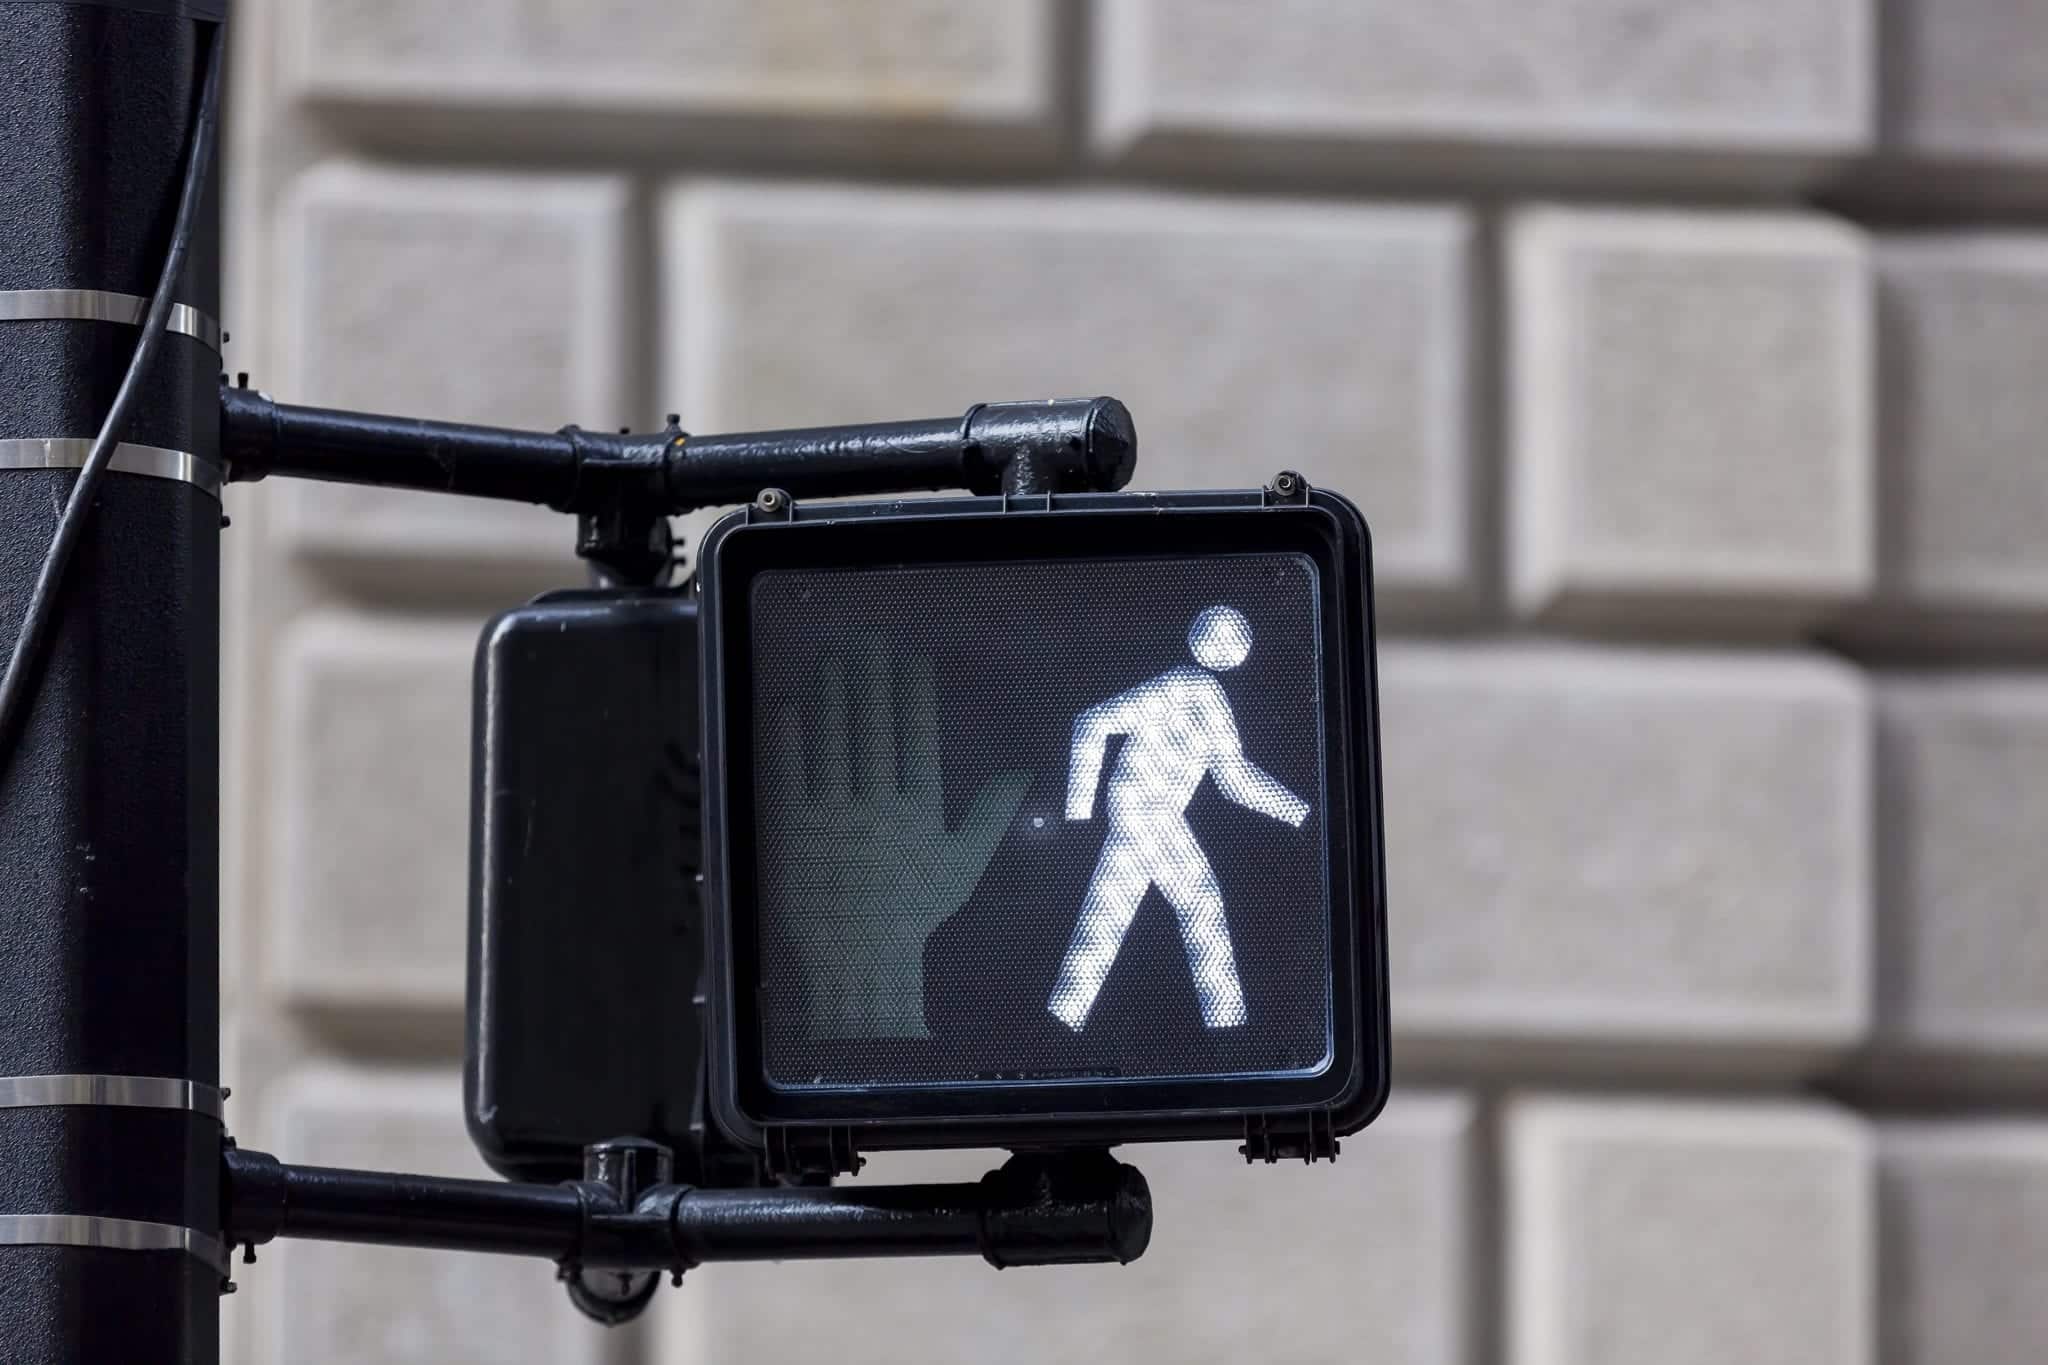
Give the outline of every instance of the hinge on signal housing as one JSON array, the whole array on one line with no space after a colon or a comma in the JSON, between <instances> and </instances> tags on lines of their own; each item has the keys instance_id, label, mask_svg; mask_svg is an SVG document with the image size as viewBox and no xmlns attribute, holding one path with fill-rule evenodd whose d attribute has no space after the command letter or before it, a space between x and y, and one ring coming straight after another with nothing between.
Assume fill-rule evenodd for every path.
<instances>
[{"instance_id":1,"label":"hinge on signal housing","mask_svg":"<svg viewBox=\"0 0 2048 1365\"><path fill-rule=\"evenodd\" d=\"M765 1135L768 1173L779 1177L832 1176L858 1173L865 1161L857 1153L851 1129L842 1127L818 1128L797 1128L779 1126L768 1128Z\"/></svg>"},{"instance_id":2,"label":"hinge on signal housing","mask_svg":"<svg viewBox=\"0 0 2048 1365\"><path fill-rule=\"evenodd\" d=\"M1261 1160L1269 1164L1282 1160L1300 1159L1306 1163L1336 1159L1342 1146L1335 1137L1333 1121L1328 1110L1319 1109L1301 1113L1248 1116L1245 1122L1245 1142L1239 1149L1249 1164Z\"/></svg>"},{"instance_id":3,"label":"hinge on signal housing","mask_svg":"<svg viewBox=\"0 0 2048 1365\"><path fill-rule=\"evenodd\" d=\"M750 524L763 521L776 522L787 522L793 519L793 499L784 489L769 487L761 490L755 498L745 509L746 520Z\"/></svg>"},{"instance_id":4,"label":"hinge on signal housing","mask_svg":"<svg viewBox=\"0 0 2048 1365\"><path fill-rule=\"evenodd\" d=\"M1307 480L1294 470L1283 470L1278 472L1262 491L1261 500L1263 506L1284 505L1304 505L1308 501L1310 486Z\"/></svg>"}]
</instances>

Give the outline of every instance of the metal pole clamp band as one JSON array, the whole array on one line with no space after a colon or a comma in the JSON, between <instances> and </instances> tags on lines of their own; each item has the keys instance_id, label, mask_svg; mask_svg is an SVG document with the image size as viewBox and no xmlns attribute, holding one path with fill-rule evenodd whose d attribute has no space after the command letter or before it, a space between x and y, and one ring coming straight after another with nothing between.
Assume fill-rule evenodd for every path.
<instances>
[{"instance_id":1,"label":"metal pole clamp band","mask_svg":"<svg viewBox=\"0 0 2048 1365\"><path fill-rule=\"evenodd\" d=\"M224 1279L229 1273L228 1247L220 1238L189 1228L157 1222L108 1217L61 1214L0 1214L0 1245L23 1246L35 1245L85 1247L126 1251L175 1251L195 1256Z\"/></svg>"},{"instance_id":2,"label":"metal pole clamp band","mask_svg":"<svg viewBox=\"0 0 2048 1365\"><path fill-rule=\"evenodd\" d=\"M87 1106L131 1107L186 1111L222 1121L224 1092L214 1086L186 1079L97 1074L56 1074L0 1078L0 1108ZM0 1245L53 1245L133 1251L176 1251L195 1256L224 1278L228 1273L228 1249L220 1237L181 1226L144 1220L65 1214L0 1214Z\"/></svg>"},{"instance_id":3,"label":"metal pole clamp band","mask_svg":"<svg viewBox=\"0 0 2048 1365\"><path fill-rule=\"evenodd\" d=\"M112 471L174 480L190 484L217 499L225 478L220 465L185 451L126 442L117 444L108 468ZM0 470L78 469L84 466L93 442L85 438L57 437L0 439Z\"/></svg>"},{"instance_id":4,"label":"metal pole clamp band","mask_svg":"<svg viewBox=\"0 0 2048 1365\"><path fill-rule=\"evenodd\" d=\"M0 290L0 321L98 321L140 326L148 313L149 299L122 292L86 289L26 289L22 290ZM168 331L191 337L218 353L222 349L223 335L220 323L199 309L185 304L172 304L168 320Z\"/></svg>"},{"instance_id":5,"label":"metal pole clamp band","mask_svg":"<svg viewBox=\"0 0 2048 1365\"><path fill-rule=\"evenodd\" d=\"M223 1092L215 1086L186 1079L96 1074L55 1074L34 1076L0 1077L0 1109L15 1108L80 1106L133 1107L189 1111L219 1121L223 1120Z\"/></svg>"}]
</instances>

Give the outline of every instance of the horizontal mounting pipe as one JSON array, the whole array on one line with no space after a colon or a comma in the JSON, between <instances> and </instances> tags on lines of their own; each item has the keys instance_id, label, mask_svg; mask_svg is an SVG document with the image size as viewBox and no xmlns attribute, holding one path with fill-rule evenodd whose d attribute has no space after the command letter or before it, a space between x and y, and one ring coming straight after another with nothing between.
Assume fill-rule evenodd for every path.
<instances>
[{"instance_id":1,"label":"horizontal mounting pipe","mask_svg":"<svg viewBox=\"0 0 2048 1365\"><path fill-rule=\"evenodd\" d=\"M836 1188L705 1189L657 1185L627 1208L604 1186L586 1181L549 1186L287 1165L264 1153L230 1147L223 1155L224 1235L233 1243L255 1246L279 1236L528 1255L589 1267L681 1269L716 1261L978 1254L997 1266L1130 1261L1145 1251L1151 1228L1150 1192L1141 1173L1101 1152L1016 1157L978 1183Z\"/></svg>"},{"instance_id":2,"label":"horizontal mounting pipe","mask_svg":"<svg viewBox=\"0 0 2048 1365\"><path fill-rule=\"evenodd\" d=\"M763 487L778 487L799 498L922 490L963 489L982 494L1111 491L1124 487L1133 472L1137 444L1129 411L1114 398L978 404L961 417L888 423L687 437L666 471L672 502L681 507L745 502Z\"/></svg>"},{"instance_id":3,"label":"horizontal mounting pipe","mask_svg":"<svg viewBox=\"0 0 2048 1365\"><path fill-rule=\"evenodd\" d=\"M563 506L576 495L580 462L576 439L564 432L539 432L280 404L258 391L223 384L221 391L221 448L230 481L251 481L275 474L326 481L400 488ZM635 438L633 456L657 463L667 441L659 436ZM617 446L629 438L614 437Z\"/></svg>"},{"instance_id":4,"label":"horizontal mounting pipe","mask_svg":"<svg viewBox=\"0 0 2048 1365\"><path fill-rule=\"evenodd\" d=\"M278 475L536 503L566 512L597 513L628 506L661 515L742 502L771 486L802 498L947 489L1025 494L1115 490L1128 482L1135 463L1136 435L1129 411L1113 397L979 404L957 418L694 436L675 429L645 434L592 432L573 427L542 432L286 405L252 389L222 385L222 455L232 482Z\"/></svg>"},{"instance_id":5,"label":"horizontal mounting pipe","mask_svg":"<svg viewBox=\"0 0 2048 1365\"><path fill-rule=\"evenodd\" d=\"M232 1244L259 1245L280 1236L561 1258L573 1252L583 1234L585 1207L577 1189L567 1185L535 1185L284 1164L269 1154L236 1147L223 1152L224 1235Z\"/></svg>"}]
</instances>

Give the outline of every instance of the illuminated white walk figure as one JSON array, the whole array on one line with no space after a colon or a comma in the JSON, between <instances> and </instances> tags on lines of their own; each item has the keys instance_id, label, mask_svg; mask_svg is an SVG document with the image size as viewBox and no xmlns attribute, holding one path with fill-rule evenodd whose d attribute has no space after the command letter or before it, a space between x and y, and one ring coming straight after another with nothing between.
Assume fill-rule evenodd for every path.
<instances>
[{"instance_id":1,"label":"illuminated white walk figure","mask_svg":"<svg viewBox=\"0 0 2048 1365\"><path fill-rule=\"evenodd\" d=\"M1083 713L1074 724L1065 815L1068 820L1091 819L1108 737L1126 735L1105 795L1108 833L1047 1008L1075 1032L1083 1028L1137 910L1150 888L1157 885L1175 912L1205 1024L1216 1029L1245 1023L1246 1009L1221 895L1213 870L1185 820L1186 809L1205 776L1212 776L1221 794L1247 809L1300 827L1309 805L1244 756L1230 703L1215 673L1238 667L1248 655L1252 633L1244 615L1227 606L1212 606L1196 614L1187 639L1198 668L1183 664Z\"/></svg>"}]
</instances>

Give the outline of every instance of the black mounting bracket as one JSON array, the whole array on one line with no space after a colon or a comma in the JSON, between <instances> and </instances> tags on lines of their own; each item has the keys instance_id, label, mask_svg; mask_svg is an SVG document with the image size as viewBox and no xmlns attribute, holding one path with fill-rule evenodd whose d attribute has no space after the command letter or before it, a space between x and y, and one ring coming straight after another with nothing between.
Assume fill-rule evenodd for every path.
<instances>
[{"instance_id":1,"label":"black mounting bracket","mask_svg":"<svg viewBox=\"0 0 2048 1365\"><path fill-rule=\"evenodd\" d=\"M624 1137L585 1148L583 1178L551 1186L287 1165L266 1154L226 1145L221 1170L223 1236L253 1261L255 1246L282 1236L543 1256L556 1262L574 1303L599 1322L624 1322L643 1310L664 1271L677 1277L703 1261L977 1253L997 1266L1132 1260L1144 1251L1151 1231L1150 1193L1140 1173L1099 1150L1020 1154L978 1183L844 1189L829 1186L830 1174L859 1168L850 1133L838 1132L818 1152L799 1142L769 1154L784 1183L760 1188L706 1188L674 1183L674 1152L654 1142ZM668 517L711 505L750 503L762 517L788 517L792 498L950 489L1019 496L1119 490L1135 468L1136 435L1128 409L1111 398L977 404L958 418L705 436L687 435L674 415L657 433L538 432L283 405L248 387L246 374L221 385L221 449L230 482L279 475L537 503L577 517L577 551L610 587L660 586L676 559Z\"/></svg>"},{"instance_id":2,"label":"black mounting bracket","mask_svg":"<svg viewBox=\"0 0 2048 1365\"><path fill-rule=\"evenodd\" d=\"M256 480L272 474L538 503L578 517L577 550L609 583L659 586L675 558L667 517L704 507L748 502L765 488L802 498L963 488L981 495L1113 491L1126 485L1135 465L1135 428L1126 406L1109 397L977 404L955 418L715 435L689 435L673 415L661 431L602 433L571 427L539 432L284 405L246 386L246 375L221 386L222 451L230 481Z\"/></svg>"},{"instance_id":3,"label":"black mounting bracket","mask_svg":"<svg viewBox=\"0 0 2048 1365\"><path fill-rule=\"evenodd\" d=\"M623 1322L644 1308L664 1271L676 1279L704 1262L977 1253L994 1266L1130 1262L1147 1249L1152 1221L1150 1190L1141 1173L1102 1150L1019 1154L978 1182L913 1186L708 1189L668 1183L668 1150L652 1143L623 1140L594 1146L586 1153L585 1179L549 1186L287 1165L264 1153L229 1146L221 1170L223 1236L253 1262L255 1247L280 1236L537 1256L554 1260L578 1307L603 1322Z\"/></svg>"},{"instance_id":4,"label":"black mounting bracket","mask_svg":"<svg viewBox=\"0 0 2048 1365\"><path fill-rule=\"evenodd\" d=\"M1315 1109L1299 1113L1280 1115L1251 1115L1245 1119L1244 1142L1238 1149L1248 1164L1261 1162L1273 1164L1281 1160L1300 1160L1310 1165L1319 1160L1336 1161L1342 1146L1336 1137L1333 1117L1328 1109Z\"/></svg>"}]
</instances>

